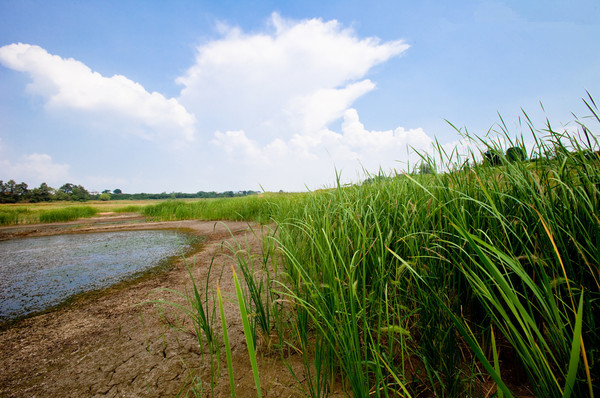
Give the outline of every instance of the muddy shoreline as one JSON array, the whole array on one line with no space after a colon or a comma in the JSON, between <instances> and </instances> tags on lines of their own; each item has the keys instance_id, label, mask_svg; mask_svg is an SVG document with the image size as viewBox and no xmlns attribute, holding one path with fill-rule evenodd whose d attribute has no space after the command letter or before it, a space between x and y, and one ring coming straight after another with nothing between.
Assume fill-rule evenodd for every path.
<instances>
[{"instance_id":1,"label":"muddy shoreline","mask_svg":"<svg viewBox=\"0 0 600 398\"><path fill-rule=\"evenodd\" d=\"M58 309L15 322L0 332L0 397L36 396L61 397L122 397L189 396L191 386L202 391L201 396L210 396L210 367L203 355L189 320L176 310L156 304L156 300L168 300L184 304L184 300L165 289L184 293L191 288L190 277L184 261L178 261L170 269L130 283L109 288L97 294L83 295ZM94 219L58 224L20 225L0 228L0 240L54 234L146 229L174 229L204 236L205 241L201 249L185 259L196 281L213 289L218 281L224 294L234 294L231 267L235 265L230 252L234 241L242 242L254 252L261 253L260 227L241 222L212 222L195 221L145 222L139 217L128 215L123 216L103 215ZM237 305L230 300L224 303L235 366L234 370L238 396L255 396L254 384ZM287 397L303 396L298 389L299 385L279 357L271 355L265 349L259 357L263 395ZM221 375L213 381L214 396L224 397L230 396L225 360L221 357ZM303 377L300 361L293 356L287 359L301 382Z\"/></svg>"}]
</instances>

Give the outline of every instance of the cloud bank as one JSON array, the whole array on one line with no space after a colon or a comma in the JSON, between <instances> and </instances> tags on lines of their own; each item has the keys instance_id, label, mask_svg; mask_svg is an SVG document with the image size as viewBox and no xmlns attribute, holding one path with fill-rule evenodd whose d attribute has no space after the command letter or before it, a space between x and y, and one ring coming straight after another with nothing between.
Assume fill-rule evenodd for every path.
<instances>
[{"instance_id":1,"label":"cloud bank","mask_svg":"<svg viewBox=\"0 0 600 398\"><path fill-rule=\"evenodd\" d=\"M178 136L186 140L193 140L195 117L174 99L168 99L156 92L149 93L139 84L119 75L105 77L94 71L84 64L71 58L64 59L59 56L50 54L44 48L34 45L19 43L0 47L0 63L6 67L29 74L32 80L26 89L31 93L43 97L46 101L46 107L51 110L65 110L82 112L85 117L95 116L100 120L115 119L130 126L129 131L151 139L160 132Z\"/></svg>"},{"instance_id":2,"label":"cloud bank","mask_svg":"<svg viewBox=\"0 0 600 398\"><path fill-rule=\"evenodd\" d=\"M211 171L221 179L241 184L247 181L259 183L269 189L292 189L315 188L335 182L336 168L352 179L363 168L372 171L394 168L397 160L407 161L407 145L422 149L430 146L432 140L420 129L405 129L401 127L387 131L369 131L360 123L358 113L352 106L355 101L376 88L376 83L367 77L371 69L406 51L409 46L400 40L385 42L373 37L361 38L351 29L344 28L339 22L316 19L292 21L273 13L265 30L257 33L246 33L235 27L220 26L221 38L197 46L195 62L177 81L182 87L179 101L197 117L202 134L209 143L218 149L219 159L211 158L211 162L227 163L226 168Z\"/></svg>"},{"instance_id":3,"label":"cloud bank","mask_svg":"<svg viewBox=\"0 0 600 398\"><path fill-rule=\"evenodd\" d=\"M20 43L0 47L0 63L9 68L29 74L32 80L26 90L45 99L47 111L64 110L82 114L81 123L85 123L88 115L96 116L93 122L118 121L127 132L152 140L164 151L172 142L184 142L161 168L170 170L171 177L163 188L183 191L240 189L295 190L314 189L334 183L336 170L352 180L364 169L374 172L396 168L399 161L408 162L407 148L427 149L433 140L421 129L397 127L384 131L369 130L360 121L358 111L353 105L357 99L376 89L376 84L368 75L373 68L405 52L409 46L400 40L383 42L375 37L360 38L354 30L342 26L339 22L314 19L297 21L285 19L274 13L260 32L244 32L239 28L221 24L218 28L218 37L196 46L195 61L175 82L182 88L177 98L168 98L122 76L104 77L79 61L50 54L41 47Z\"/></svg>"},{"instance_id":4,"label":"cloud bank","mask_svg":"<svg viewBox=\"0 0 600 398\"><path fill-rule=\"evenodd\" d=\"M340 118L345 110L358 98L375 88L375 83L364 78L371 68L405 51L409 46L400 41L382 43L376 38L359 39L352 30L343 28L337 21L324 22L318 19L295 22L283 19L277 14L272 14L266 32L245 34L239 28L221 26L222 38L197 46L195 63L176 81L183 86L179 101L195 114L200 122L200 129L211 132L218 130L252 130L260 141L301 133L311 133Z\"/></svg>"},{"instance_id":5,"label":"cloud bank","mask_svg":"<svg viewBox=\"0 0 600 398\"><path fill-rule=\"evenodd\" d=\"M29 184L31 188L45 182L52 185L59 186L70 180L70 166L67 164L60 164L55 162L50 155L37 153L26 154L21 156L15 160L11 160L7 150L3 145L1 138L0 141L0 170L2 173L0 179L5 178L5 182L9 179L13 179L17 182L25 182Z\"/></svg>"}]
</instances>

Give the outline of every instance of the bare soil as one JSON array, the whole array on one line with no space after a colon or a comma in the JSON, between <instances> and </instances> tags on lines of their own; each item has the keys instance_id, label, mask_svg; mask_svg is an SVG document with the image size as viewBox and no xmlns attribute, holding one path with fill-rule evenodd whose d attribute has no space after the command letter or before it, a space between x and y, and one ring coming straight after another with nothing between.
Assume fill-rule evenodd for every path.
<instances>
[{"instance_id":1,"label":"bare soil","mask_svg":"<svg viewBox=\"0 0 600 398\"><path fill-rule=\"evenodd\" d=\"M215 382L213 396L210 387L210 369L208 355L204 355L189 320L177 310L148 302L152 300L165 299L185 304L184 300L162 289L170 289L184 293L191 290L191 280L184 262L179 260L170 270L102 291L97 294L83 295L58 309L13 323L0 330L0 397L150 397L193 396L192 387L201 392L198 396L230 397L229 379L223 349L219 361L220 375ZM261 250L261 227L239 222L213 222L187 221L148 223L129 215L103 214L95 219L59 224L0 227L0 240L43 235L133 229L183 229L207 237L203 248L186 260L197 283L203 287L208 277L211 290L220 278L220 287L225 297L236 297L231 268L236 265L228 244L236 240L257 253ZM286 360L294 370L299 381L292 377L281 357L262 348L259 352L259 367L263 397L288 397L305 396L299 389L304 378L300 359L293 354ZM232 350L237 396L252 397L256 394L238 307L231 299L224 303ZM182 330L176 330L172 325L183 325ZM218 317L216 330L221 331Z\"/></svg>"}]
</instances>

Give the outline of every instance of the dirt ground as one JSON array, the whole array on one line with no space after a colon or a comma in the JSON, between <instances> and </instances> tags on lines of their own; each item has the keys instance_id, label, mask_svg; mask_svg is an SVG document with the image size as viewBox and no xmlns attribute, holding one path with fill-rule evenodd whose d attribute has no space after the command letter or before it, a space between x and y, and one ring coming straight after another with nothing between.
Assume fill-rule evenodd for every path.
<instances>
[{"instance_id":1,"label":"dirt ground","mask_svg":"<svg viewBox=\"0 0 600 398\"><path fill-rule=\"evenodd\" d=\"M203 356L197 339L192 333L174 330L169 324L183 320L181 312L146 302L158 299L178 300L176 296L160 289L168 288L180 292L190 291L191 281L185 265L180 261L168 271L115 288L108 289L97 295L86 295L57 310L17 322L0 332L0 397L151 397L194 396L189 387L195 386L202 397L211 397L208 355ZM194 221L147 223L133 217L104 214L96 219L69 223L7 227L0 228L0 240L42 235L132 229L180 228L207 237L203 248L187 260L196 281L204 286L212 260L213 266L209 282L214 289L222 268L220 284L224 297L236 297L231 268L234 264L228 244L235 239L258 253L262 250L259 234L250 233L248 223L234 222L221 223ZM256 393L237 303L228 300L224 303L232 350L237 397L255 397ZM259 367L263 397L303 397L299 385L278 356L263 350L259 357ZM214 397L230 397L229 379L223 349L220 362L221 374L214 388ZM303 380L302 366L298 357L293 355L288 360L299 380ZM193 330L189 320L184 325L184 329ZM221 331L218 317L216 331ZM259 232L260 226L252 226Z\"/></svg>"}]
</instances>

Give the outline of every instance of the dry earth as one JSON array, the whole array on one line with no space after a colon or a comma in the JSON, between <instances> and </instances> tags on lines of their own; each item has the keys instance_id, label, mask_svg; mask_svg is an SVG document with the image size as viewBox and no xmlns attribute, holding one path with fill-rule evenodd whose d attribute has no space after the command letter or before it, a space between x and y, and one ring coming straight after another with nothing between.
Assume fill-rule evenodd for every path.
<instances>
[{"instance_id":1,"label":"dry earth","mask_svg":"<svg viewBox=\"0 0 600 398\"><path fill-rule=\"evenodd\" d=\"M191 387L205 388L199 396L211 396L208 356L203 356L197 339L192 333L174 330L168 324L181 322L183 318L176 310L146 303L158 299L178 300L175 296L159 289L169 288L180 292L190 291L191 281L185 265L180 261L168 271L121 286L108 289L97 295L86 295L57 310L20 321L0 331L0 397L148 397L192 396ZM231 268L234 263L229 245L235 240L259 253L261 249L260 233L252 234L247 223L233 222L222 223L191 221L144 223L134 218L105 214L96 219L80 222L0 228L0 240L69 232L81 233L106 230L180 228L207 237L203 248L187 259L195 279L202 286L207 279L209 267L213 260L213 268L209 281L211 288L215 288L221 270L220 286L226 297L235 297ZM237 395L244 397L256 396L254 384L237 303L226 300L225 309L232 349ZM259 368L263 395L267 397L286 397L305 396L298 389L300 385L291 375L280 357L263 350L259 357ZM214 388L214 397L231 396L223 352L220 359L221 375ZM301 382L304 376L299 358L293 354L288 360ZM184 325L184 329L193 330L189 320ZM253 226L254 230L260 232L260 227Z\"/></svg>"}]
</instances>

